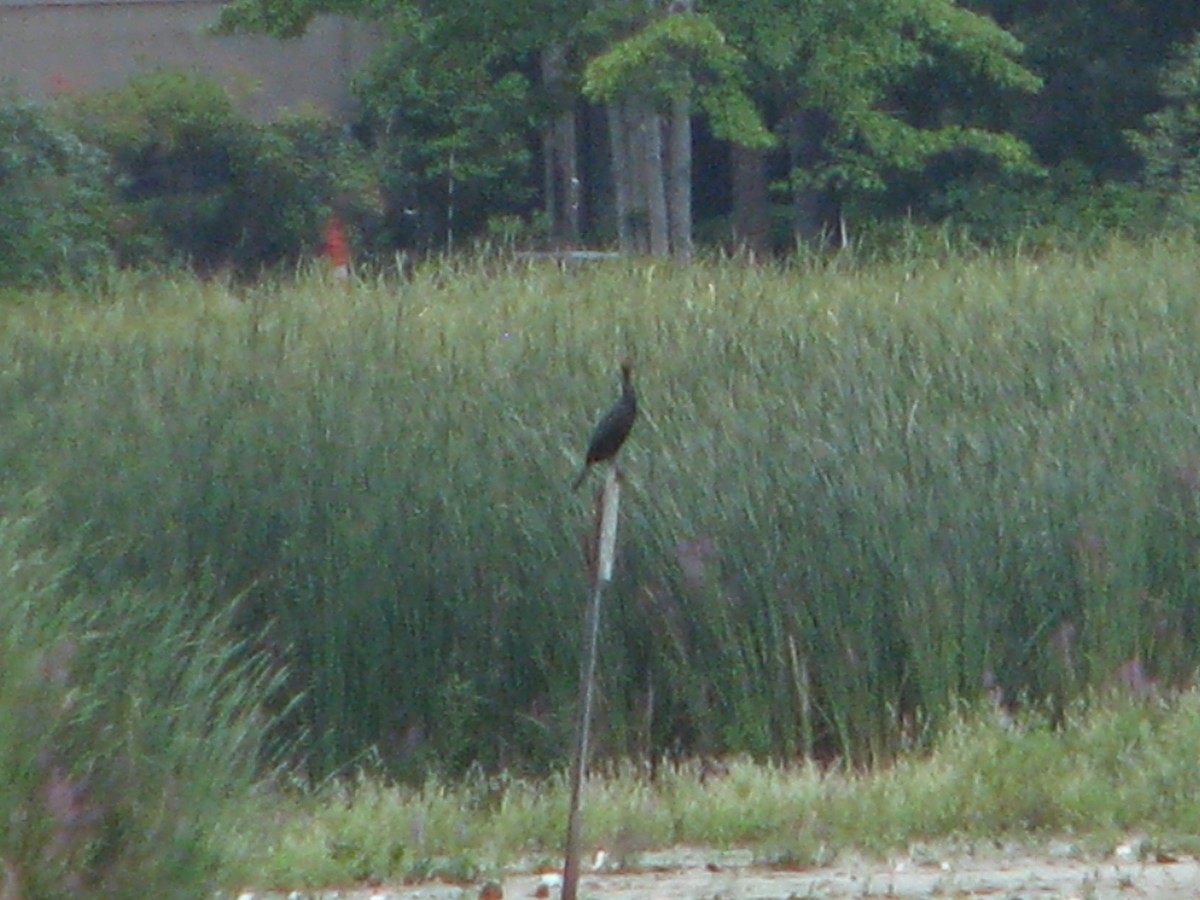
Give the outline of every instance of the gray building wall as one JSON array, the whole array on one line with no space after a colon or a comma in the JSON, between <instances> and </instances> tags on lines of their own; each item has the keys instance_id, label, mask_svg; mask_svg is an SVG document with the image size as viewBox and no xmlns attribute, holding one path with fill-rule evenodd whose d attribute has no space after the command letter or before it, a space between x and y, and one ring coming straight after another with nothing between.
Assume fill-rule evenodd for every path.
<instances>
[{"instance_id":1,"label":"gray building wall","mask_svg":"<svg viewBox=\"0 0 1200 900\"><path fill-rule=\"evenodd\" d=\"M321 17L312 23L304 36L290 41L260 36L216 36L206 32L217 20L222 2L211 0L0 0L0 88L39 102L62 94L73 94L118 86L135 74L164 67L201 71L228 87L240 108L258 120L266 120L285 110L316 110L343 120L354 111L348 82L378 44L367 26L337 17Z\"/></svg>"}]
</instances>

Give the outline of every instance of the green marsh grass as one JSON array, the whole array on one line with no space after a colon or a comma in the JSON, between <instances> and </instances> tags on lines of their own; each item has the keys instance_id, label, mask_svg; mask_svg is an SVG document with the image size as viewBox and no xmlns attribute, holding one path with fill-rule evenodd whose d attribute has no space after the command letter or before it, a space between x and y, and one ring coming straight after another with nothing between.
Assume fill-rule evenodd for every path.
<instances>
[{"instance_id":1,"label":"green marsh grass","mask_svg":"<svg viewBox=\"0 0 1200 900\"><path fill-rule=\"evenodd\" d=\"M984 707L972 712L957 708L928 749L869 772L810 764L787 766L737 759L720 773L702 777L699 765L663 766L653 781L633 766L591 777L584 814L585 845L607 850L611 867L632 870L663 857L652 853L682 846L741 851L761 864L800 866L827 864L839 856L929 852L931 846L969 852L1015 842L1037 852L1052 842L1074 846L1077 852L1106 854L1133 835L1146 847L1193 853L1196 846L1198 765L1194 749L1200 737L1200 701L1193 691L1169 699L1139 700L1110 695L1072 704L1056 727L1042 714L1026 713L1011 723ZM230 835L242 850L241 875L249 885L287 889L366 881L440 878L471 883L510 870L557 869L569 790L566 776L532 781L502 776L469 778L451 783L432 777L423 786L389 786L377 778L334 783L306 798L293 795L255 820L270 824Z\"/></svg>"},{"instance_id":2,"label":"green marsh grass","mask_svg":"<svg viewBox=\"0 0 1200 900\"><path fill-rule=\"evenodd\" d=\"M644 413L622 455L627 481L617 580L604 626L599 745L602 755L723 754L872 761L929 741L958 702L994 691L1061 710L1085 689L1138 674L1164 685L1186 683L1196 666L1200 321L1195 297L1200 251L1183 239L1109 246L1090 254L914 260L864 266L845 258L790 267L620 262L566 270L491 259L430 264L406 279L332 283L315 276L252 287L128 276L96 299L41 295L10 303L0 315L0 458L11 497L38 487L48 498L42 524L52 538L104 541L72 574L91 586L207 579L213 599L244 595L236 624L291 670L288 735L302 737L302 763L315 779L361 763L409 778L469 769L549 772L561 764L569 739L586 579L581 545L590 527L591 489L568 491L594 418L615 397L617 362L631 354Z\"/></svg>"},{"instance_id":3,"label":"green marsh grass","mask_svg":"<svg viewBox=\"0 0 1200 900\"><path fill-rule=\"evenodd\" d=\"M119 590L82 592L68 583L82 545L47 550L35 518L0 519L0 797L0 884L5 898L97 897L203 897L222 884L221 873L238 856L221 836L234 797L243 798L263 774L263 743L270 726L262 703L278 680L264 661L234 639L227 609L205 616L192 593L148 593L128 584Z\"/></svg>"}]
</instances>

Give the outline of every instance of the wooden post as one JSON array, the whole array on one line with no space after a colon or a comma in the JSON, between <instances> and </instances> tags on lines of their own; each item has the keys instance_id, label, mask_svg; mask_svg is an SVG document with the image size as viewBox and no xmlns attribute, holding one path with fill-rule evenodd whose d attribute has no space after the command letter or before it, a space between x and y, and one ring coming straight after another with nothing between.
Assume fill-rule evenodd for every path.
<instances>
[{"instance_id":1,"label":"wooden post","mask_svg":"<svg viewBox=\"0 0 1200 900\"><path fill-rule=\"evenodd\" d=\"M576 725L576 743L571 772L571 790L561 900L576 900L580 865L581 804L589 751L591 717L595 688L601 608L604 588L611 579L614 564L619 506L620 476L615 463L608 469L601 499L601 515L591 601L586 618L584 650Z\"/></svg>"}]
</instances>

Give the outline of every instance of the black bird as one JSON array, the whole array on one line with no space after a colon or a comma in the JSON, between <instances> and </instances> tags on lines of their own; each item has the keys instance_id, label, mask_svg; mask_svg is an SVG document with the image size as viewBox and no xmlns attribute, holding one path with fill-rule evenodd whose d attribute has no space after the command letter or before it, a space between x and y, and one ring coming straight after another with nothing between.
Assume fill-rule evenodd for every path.
<instances>
[{"instance_id":1,"label":"black bird","mask_svg":"<svg viewBox=\"0 0 1200 900\"><path fill-rule=\"evenodd\" d=\"M583 468L573 486L573 490L578 489L585 479L591 466L598 462L612 459L620 449L630 432L637 415L637 405L635 393L631 380L632 365L628 360L621 364L622 388L621 396L598 424L592 434Z\"/></svg>"}]
</instances>

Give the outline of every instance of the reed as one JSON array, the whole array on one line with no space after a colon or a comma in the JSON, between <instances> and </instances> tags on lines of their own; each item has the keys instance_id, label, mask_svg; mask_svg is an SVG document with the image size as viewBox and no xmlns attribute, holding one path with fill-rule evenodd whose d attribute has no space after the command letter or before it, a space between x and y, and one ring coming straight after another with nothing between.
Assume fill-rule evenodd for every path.
<instances>
[{"instance_id":1,"label":"reed","mask_svg":"<svg viewBox=\"0 0 1200 900\"><path fill-rule=\"evenodd\" d=\"M201 586L173 594L147 592L128 585L103 592L81 592L69 584L83 545L48 550L35 516L0 520L0 805L0 887L5 897L41 898L77 896L190 898L210 894L222 884L222 868L236 857L221 832L231 813L231 798L244 797L263 774L271 722L262 705L279 682L265 659L233 637L228 608L204 615L196 598Z\"/></svg>"},{"instance_id":2,"label":"reed","mask_svg":"<svg viewBox=\"0 0 1200 900\"><path fill-rule=\"evenodd\" d=\"M636 363L643 419L623 453L627 487L622 547L603 639L600 752L879 759L929 739L958 701L992 694L1009 705L1044 698L1057 710L1091 686L1122 682L1141 690L1184 682L1196 667L1194 544L1200 536L1197 423L1200 320L1194 298L1200 251L1182 239L1109 246L1087 254L926 259L861 265L846 257L778 267L712 261L685 268L626 261L568 270L490 258L429 263L405 281L363 279L347 288L314 274L257 287L126 276L96 299L41 295L10 302L0 315L0 457L10 498L38 486L48 499L43 526L58 541L84 534L108 547L73 570L80 583L112 585L207 578L200 605L244 594L236 624L291 666L289 720L314 778L369 760L405 777L484 766L531 773L559 767L568 748L586 580L581 547L590 526L588 497L568 487L622 356Z\"/></svg>"}]
</instances>

